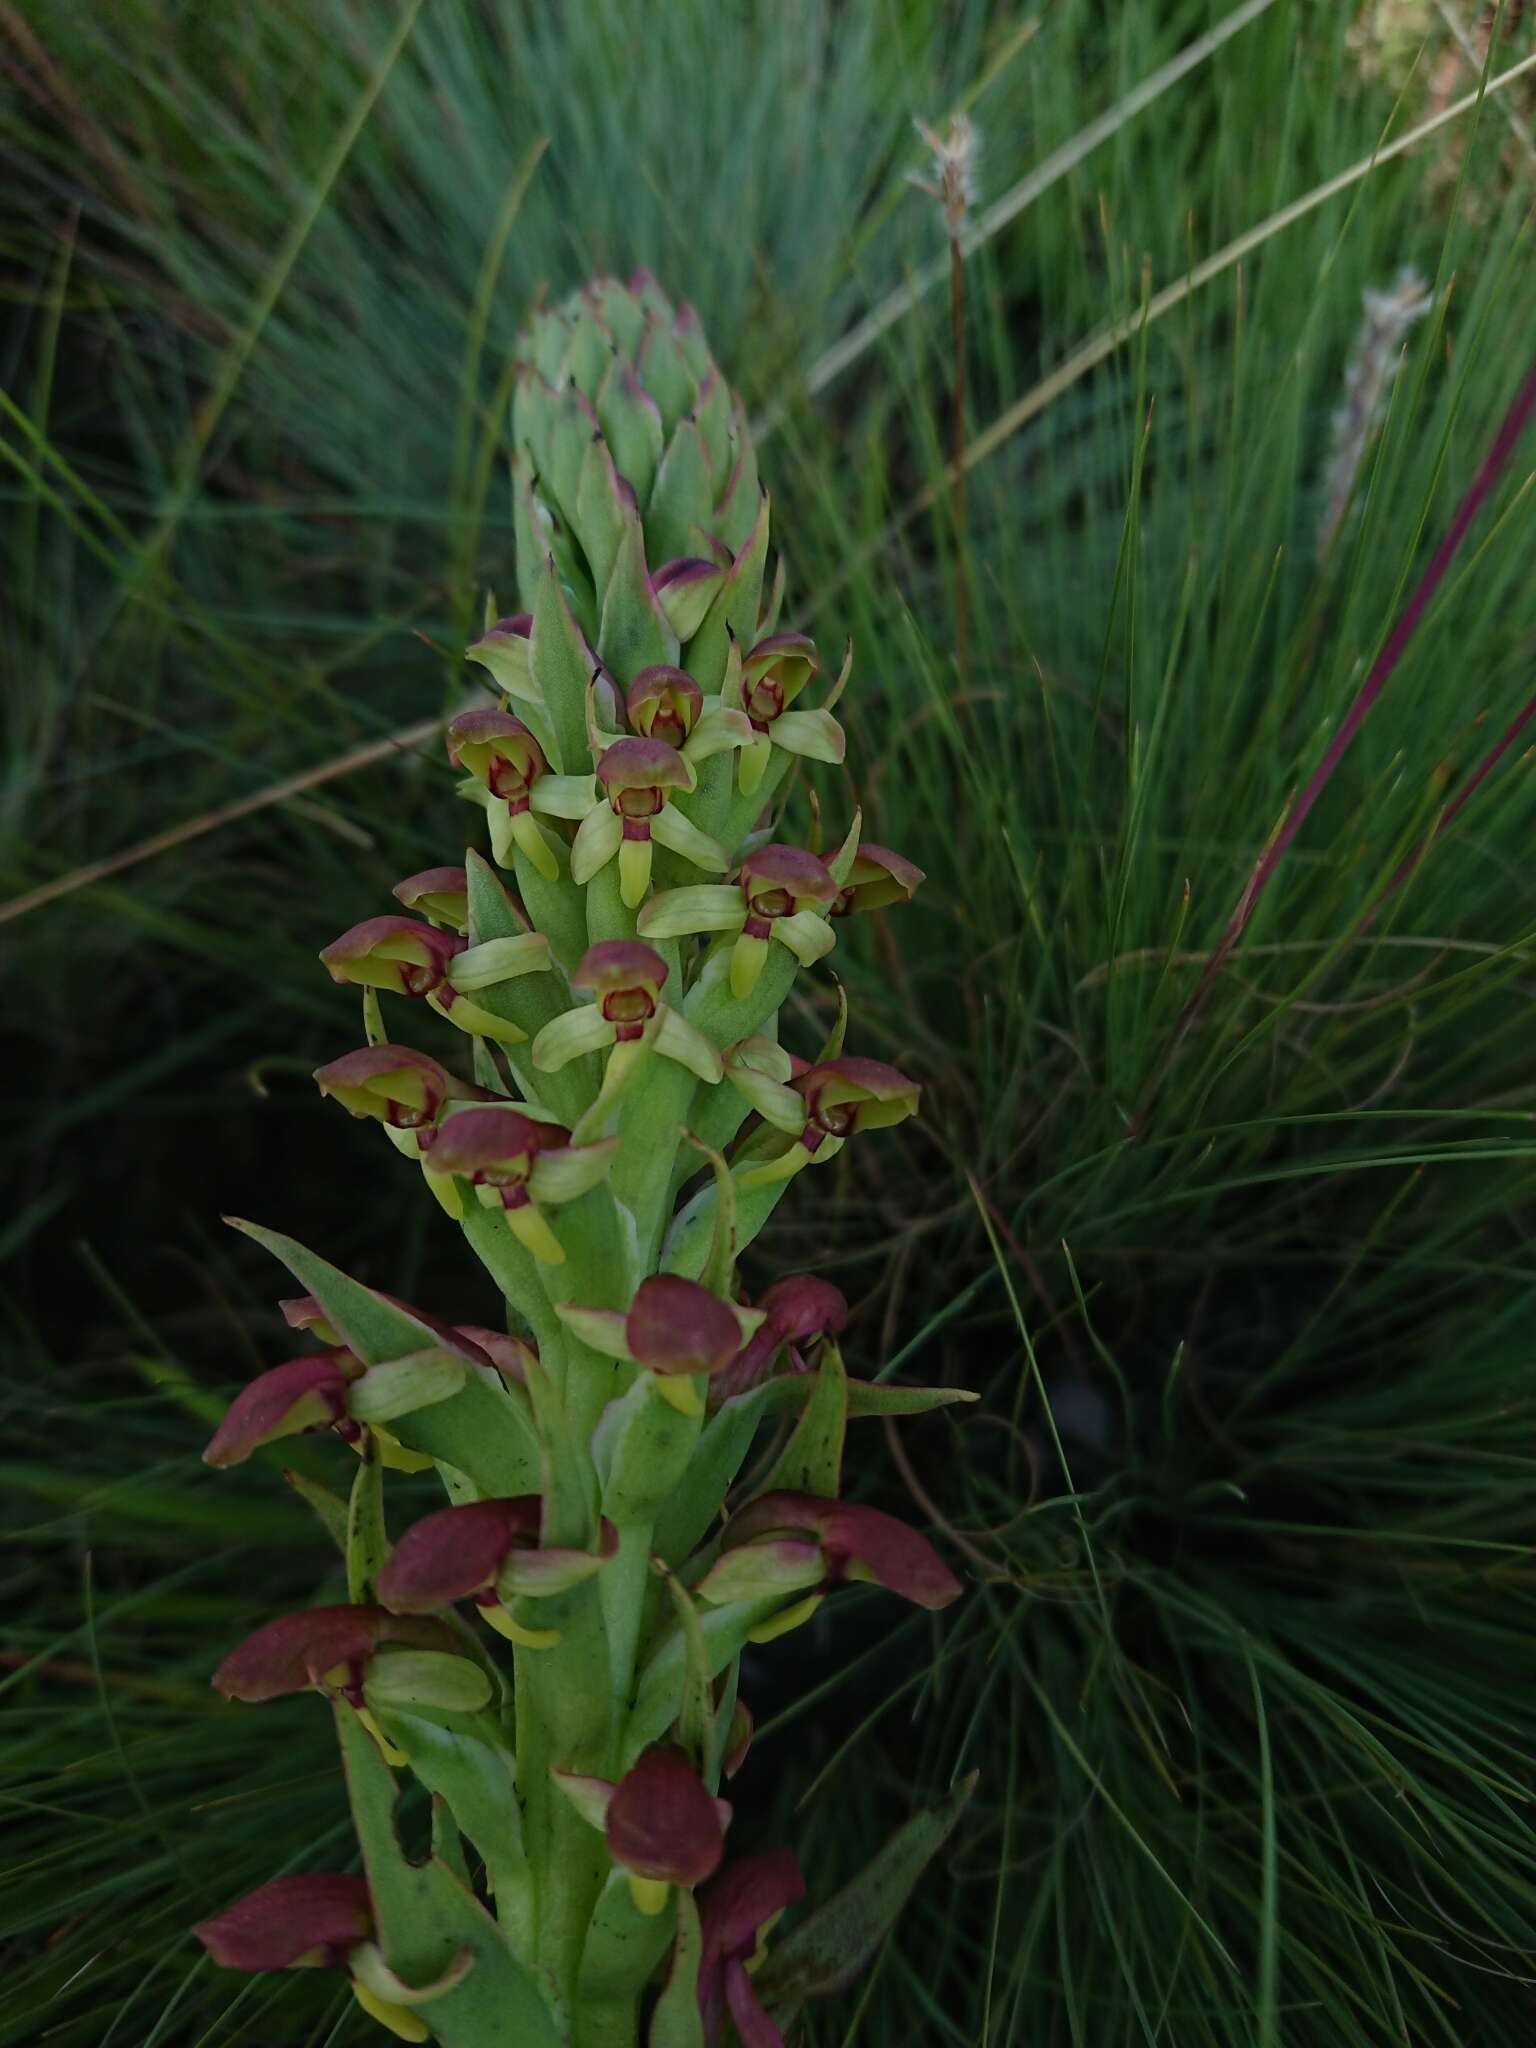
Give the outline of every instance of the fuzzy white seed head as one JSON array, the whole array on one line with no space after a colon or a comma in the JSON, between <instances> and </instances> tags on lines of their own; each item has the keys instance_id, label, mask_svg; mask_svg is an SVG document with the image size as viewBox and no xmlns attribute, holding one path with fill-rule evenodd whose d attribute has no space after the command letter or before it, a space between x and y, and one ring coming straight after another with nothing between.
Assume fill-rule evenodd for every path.
<instances>
[{"instance_id":1,"label":"fuzzy white seed head","mask_svg":"<svg viewBox=\"0 0 1536 2048\"><path fill-rule=\"evenodd\" d=\"M1366 452L1381 424L1391 386L1397 374L1408 329L1430 311L1434 294L1414 269L1405 267L1386 291L1367 289L1363 295L1364 315L1345 370L1343 401L1332 415L1332 445L1327 474L1325 512L1318 532L1318 558L1325 557L1341 525Z\"/></svg>"},{"instance_id":2,"label":"fuzzy white seed head","mask_svg":"<svg viewBox=\"0 0 1536 2048\"><path fill-rule=\"evenodd\" d=\"M914 126L931 153L929 174L908 173L908 182L938 201L943 210L946 232L956 240L964 231L978 192L977 169L981 146L980 132L967 114L952 115L946 132L942 135L921 120L914 120Z\"/></svg>"}]
</instances>

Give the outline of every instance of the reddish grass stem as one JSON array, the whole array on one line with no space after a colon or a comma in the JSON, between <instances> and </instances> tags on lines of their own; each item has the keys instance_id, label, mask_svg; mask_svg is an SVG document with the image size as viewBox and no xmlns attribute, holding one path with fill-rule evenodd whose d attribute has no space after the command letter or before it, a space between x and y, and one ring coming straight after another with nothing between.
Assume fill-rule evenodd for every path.
<instances>
[{"instance_id":1,"label":"reddish grass stem","mask_svg":"<svg viewBox=\"0 0 1536 2048\"><path fill-rule=\"evenodd\" d=\"M1172 1059L1205 1002L1210 989L1245 930L1270 879L1312 810L1401 658L1482 505L1514 451L1536 405L1536 367L1532 367L1516 395L1473 482L1462 499L1429 564L1356 695L1335 736L1295 802L1264 849L1180 1019L1133 1121L1133 1131L1140 1126ZM1514 734L1521 719L1457 801L1464 801Z\"/></svg>"},{"instance_id":2,"label":"reddish grass stem","mask_svg":"<svg viewBox=\"0 0 1536 2048\"><path fill-rule=\"evenodd\" d=\"M1531 696L1452 800L1443 808L1433 824L1394 872L1368 909L1359 927L1362 932L1369 929L1382 905L1411 876L1430 849L1536 715L1536 696Z\"/></svg>"}]
</instances>

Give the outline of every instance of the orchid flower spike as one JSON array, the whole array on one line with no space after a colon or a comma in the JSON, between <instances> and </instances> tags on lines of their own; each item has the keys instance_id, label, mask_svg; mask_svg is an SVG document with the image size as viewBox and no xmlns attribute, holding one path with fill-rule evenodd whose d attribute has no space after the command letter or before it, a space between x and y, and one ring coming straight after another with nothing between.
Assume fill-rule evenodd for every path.
<instances>
[{"instance_id":1,"label":"orchid flower spike","mask_svg":"<svg viewBox=\"0 0 1536 2048\"><path fill-rule=\"evenodd\" d=\"M838 886L826 864L809 852L772 843L746 856L736 884L691 886L662 892L645 905L637 921L641 937L662 939L702 932L737 933L730 960L730 988L738 1000L750 996L758 981L772 940L784 945L807 967L830 951L836 940L825 916L838 894Z\"/></svg>"},{"instance_id":2,"label":"orchid flower spike","mask_svg":"<svg viewBox=\"0 0 1536 2048\"><path fill-rule=\"evenodd\" d=\"M731 1807L717 1795L752 1745L747 1650L803 1623L835 1587L861 1579L938 1610L961 1588L923 1535L875 1509L838 1501L849 1418L925 1412L961 1393L850 1379L838 1350L849 1303L818 1274L787 1274L748 1303L742 1267L790 1176L918 1110L919 1087L893 1066L849 1055L845 990L812 1060L785 1045L807 1013L794 981L833 950L842 917L909 902L924 877L902 854L862 841L862 812L826 853L815 790L810 839L790 844L795 760L840 766L851 644L834 678L806 634L780 629L786 582L745 406L713 362L696 317L642 271L539 308L515 345L509 440L517 597L465 650L497 692L442 721L459 789L488 827L396 884L388 911L344 931L320 955L334 982L362 990L363 1040L315 1070L317 1088L412 1159L480 1265L491 1323L439 1320L254 1222L238 1226L287 1265L299 1294L282 1308L307 1350L237 1389L203 1456L226 1468L302 1434L330 1432L358 1453L348 1499L299 1470L286 1475L339 1548L348 1602L279 1616L228 1653L213 1681L233 1701L320 1693L334 1718L364 1874L281 1878L202 1923L208 1954L233 1969L339 1969L368 2013L400 2039L489 2048L505 2039L679 2048L778 2048L796 2003L849 1980L847 1947L869 1954L970 1789L962 1783L932 1828L909 1829L754 1981L768 1929L805 1888L788 1850L722 1863ZM397 1043L388 997L422 1003L472 1039L468 1059ZM403 1840L395 1820L407 1765L431 1814L427 1853ZM397 1471L438 1482L446 1503L425 1511Z\"/></svg>"}]
</instances>

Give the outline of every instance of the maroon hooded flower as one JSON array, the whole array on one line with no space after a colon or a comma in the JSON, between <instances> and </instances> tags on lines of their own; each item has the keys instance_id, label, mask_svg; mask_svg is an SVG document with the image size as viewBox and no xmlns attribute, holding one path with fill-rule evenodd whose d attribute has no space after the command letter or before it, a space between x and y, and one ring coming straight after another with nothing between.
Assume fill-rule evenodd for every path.
<instances>
[{"instance_id":1,"label":"maroon hooded flower","mask_svg":"<svg viewBox=\"0 0 1536 2048\"><path fill-rule=\"evenodd\" d=\"M859 1131L891 1127L916 1112L920 1091L918 1085L886 1063L865 1058L845 1056L809 1067L789 1084L806 1100L808 1128L799 1141L811 1152L826 1136L842 1140Z\"/></svg>"},{"instance_id":2,"label":"maroon hooded flower","mask_svg":"<svg viewBox=\"0 0 1536 2048\"><path fill-rule=\"evenodd\" d=\"M810 1163L830 1160L849 1137L861 1131L892 1127L916 1113L922 1092L917 1084L885 1062L854 1056L842 1056L794 1071L784 1083L749 1066L728 1066L730 1078L781 1136L770 1135L766 1158L759 1148L753 1155L764 1159L740 1175L740 1186L747 1187L789 1178Z\"/></svg>"},{"instance_id":3,"label":"maroon hooded flower","mask_svg":"<svg viewBox=\"0 0 1536 2048\"><path fill-rule=\"evenodd\" d=\"M478 1185L495 1186L509 1194L524 1187L534 1161L542 1152L568 1146L571 1134L565 1127L528 1117L512 1106L479 1108L458 1113L424 1143L435 1171L459 1175Z\"/></svg>"},{"instance_id":4,"label":"maroon hooded flower","mask_svg":"<svg viewBox=\"0 0 1536 2048\"><path fill-rule=\"evenodd\" d=\"M469 772L494 796L505 801L513 814L529 809L534 782L549 768L538 739L522 721L499 709L488 707L466 711L450 721L445 737L450 763Z\"/></svg>"},{"instance_id":5,"label":"maroon hooded flower","mask_svg":"<svg viewBox=\"0 0 1536 2048\"><path fill-rule=\"evenodd\" d=\"M723 1553L698 1586L699 1595L712 1602L764 1598L779 1594L821 1594L837 1584L855 1580L875 1583L928 1609L942 1609L959 1596L963 1588L924 1537L892 1516L872 1508L791 1492L772 1492L749 1503L726 1525Z\"/></svg>"},{"instance_id":6,"label":"maroon hooded flower","mask_svg":"<svg viewBox=\"0 0 1536 2048\"><path fill-rule=\"evenodd\" d=\"M556 1313L581 1340L604 1355L640 1365L656 1375L658 1391L682 1412L698 1414L702 1408L691 1382L695 1375L713 1375L729 1364L758 1327L760 1313L726 1302L699 1283L676 1275L662 1273L640 1283L628 1313L557 1303Z\"/></svg>"},{"instance_id":7,"label":"maroon hooded flower","mask_svg":"<svg viewBox=\"0 0 1536 2048\"><path fill-rule=\"evenodd\" d=\"M587 950L571 977L571 986L592 993L603 1020L614 1025L616 1042L638 1038L656 1010L670 968L656 949L636 940L613 940L598 943Z\"/></svg>"},{"instance_id":8,"label":"maroon hooded flower","mask_svg":"<svg viewBox=\"0 0 1536 2048\"><path fill-rule=\"evenodd\" d=\"M487 669L501 688L513 697L538 702L542 699L531 675L532 614L525 612L500 618L488 627L480 639L465 650L468 658L476 661Z\"/></svg>"},{"instance_id":9,"label":"maroon hooded flower","mask_svg":"<svg viewBox=\"0 0 1536 2048\"><path fill-rule=\"evenodd\" d=\"M729 862L723 849L675 808L670 799L697 787L696 770L682 752L662 739L633 736L618 738L604 750L594 770L601 794L581 822L571 848L571 878L584 887L609 861L617 858L621 899L632 910L644 901L650 885L653 841L709 872L724 872Z\"/></svg>"},{"instance_id":10,"label":"maroon hooded flower","mask_svg":"<svg viewBox=\"0 0 1536 2048\"><path fill-rule=\"evenodd\" d=\"M538 1357L537 1345L486 1326L465 1325L457 1327L456 1334L484 1352L504 1381L526 1386L530 1367L537 1367Z\"/></svg>"},{"instance_id":11,"label":"maroon hooded flower","mask_svg":"<svg viewBox=\"0 0 1536 2048\"><path fill-rule=\"evenodd\" d=\"M838 887L825 863L817 856L796 847L775 843L761 847L741 862L741 885L748 909L744 930L749 937L767 939L771 922L796 916L808 911L825 911L835 899Z\"/></svg>"},{"instance_id":12,"label":"maroon hooded flower","mask_svg":"<svg viewBox=\"0 0 1536 2048\"><path fill-rule=\"evenodd\" d=\"M697 682L682 669L668 664L642 668L628 690L626 708L632 730L645 738L659 740L680 751L696 725L703 708L703 694Z\"/></svg>"},{"instance_id":13,"label":"maroon hooded flower","mask_svg":"<svg viewBox=\"0 0 1536 2048\"><path fill-rule=\"evenodd\" d=\"M667 962L651 947L635 939L599 941L587 949L570 978L572 988L593 994L595 1001L574 1006L545 1025L533 1042L531 1057L539 1072L557 1072L578 1056L610 1048L631 1048L606 1064L604 1085L614 1085L628 1070L643 1040L657 1053L681 1064L710 1085L721 1079L722 1061L717 1049L681 1015L660 1000L669 972Z\"/></svg>"},{"instance_id":14,"label":"maroon hooded flower","mask_svg":"<svg viewBox=\"0 0 1536 2048\"><path fill-rule=\"evenodd\" d=\"M314 1295L280 1299L278 1306L289 1328L305 1332L312 1331L322 1342L332 1345L341 1344L340 1335L330 1321L323 1306Z\"/></svg>"},{"instance_id":15,"label":"maroon hooded flower","mask_svg":"<svg viewBox=\"0 0 1536 2048\"><path fill-rule=\"evenodd\" d=\"M333 1605L279 1617L260 1628L226 1656L214 1674L211 1684L228 1698L255 1704L311 1688L361 1706L365 1671L370 1659L386 1644L456 1655L462 1652L461 1640L447 1625L424 1616L399 1616L378 1605Z\"/></svg>"},{"instance_id":16,"label":"maroon hooded flower","mask_svg":"<svg viewBox=\"0 0 1536 2048\"><path fill-rule=\"evenodd\" d=\"M404 1984L389 1968L373 1940L374 1916L365 1880L356 1874L304 1873L274 1879L193 1929L214 1962L224 1967L250 1972L312 1967L346 1971L362 2010L401 2040L418 2043L431 2040L429 2028L411 2008L454 1987L468 1965L456 1965L440 1983L419 1989Z\"/></svg>"},{"instance_id":17,"label":"maroon hooded flower","mask_svg":"<svg viewBox=\"0 0 1536 2048\"><path fill-rule=\"evenodd\" d=\"M759 642L744 656L742 692L745 711L758 732L768 732L774 722L794 701L819 671L819 657L810 637L796 632L781 632Z\"/></svg>"},{"instance_id":18,"label":"maroon hooded flower","mask_svg":"<svg viewBox=\"0 0 1536 2048\"><path fill-rule=\"evenodd\" d=\"M279 1877L192 1929L215 1963L227 1968L255 1972L301 1967L345 1968L350 1951L373 1933L373 1913L365 1880L359 1875L315 1872Z\"/></svg>"},{"instance_id":19,"label":"maroon hooded flower","mask_svg":"<svg viewBox=\"0 0 1536 2048\"><path fill-rule=\"evenodd\" d=\"M712 1797L683 1753L670 1745L656 1744L648 1748L617 1785L607 1808L605 1835L610 1855L634 1875L664 1884L697 1885L713 1874L720 1862L730 1807Z\"/></svg>"},{"instance_id":20,"label":"maroon hooded flower","mask_svg":"<svg viewBox=\"0 0 1536 2048\"><path fill-rule=\"evenodd\" d=\"M868 842L862 842L855 855L848 881L844 884L829 914L835 917L910 902L925 877L924 872L908 859L890 849Z\"/></svg>"},{"instance_id":21,"label":"maroon hooded flower","mask_svg":"<svg viewBox=\"0 0 1536 2048\"><path fill-rule=\"evenodd\" d=\"M784 2048L783 2038L756 1998L751 1973L761 1958L764 1935L784 1910L804 1898L804 1881L792 1851L781 1849L733 1861L709 1885L699 1899L703 1944L697 1991L708 2048L724 2042L727 2015L734 2024L744 2048Z\"/></svg>"},{"instance_id":22,"label":"maroon hooded flower","mask_svg":"<svg viewBox=\"0 0 1536 2048\"><path fill-rule=\"evenodd\" d=\"M714 755L751 743L752 727L741 711L724 707L717 699L706 704L698 684L682 669L671 665L657 665L641 670L630 686L625 705L632 731L648 739L660 741L677 750L692 767ZM701 564L705 576L718 579L719 572ZM675 597L682 600L688 586L680 582Z\"/></svg>"},{"instance_id":23,"label":"maroon hooded flower","mask_svg":"<svg viewBox=\"0 0 1536 2048\"><path fill-rule=\"evenodd\" d=\"M650 1915L662 1911L670 1885L694 1886L710 1876L719 1865L731 1812L728 1802L712 1797L683 1752L668 1743L651 1744L619 1782L555 1768L554 1781L590 1823L603 1829L610 1857L629 1873L631 1894L638 1909Z\"/></svg>"},{"instance_id":24,"label":"maroon hooded flower","mask_svg":"<svg viewBox=\"0 0 1536 2048\"><path fill-rule=\"evenodd\" d=\"M765 1316L762 1325L731 1362L710 1381L709 1398L711 1409L750 1389L767 1376L781 1351L787 1351L787 1370L794 1375L811 1372L821 1338L840 1335L849 1320L846 1298L832 1283L809 1274L789 1275L771 1284L757 1304Z\"/></svg>"},{"instance_id":25,"label":"maroon hooded flower","mask_svg":"<svg viewBox=\"0 0 1536 2048\"><path fill-rule=\"evenodd\" d=\"M734 1705L728 1729L722 1763L723 1776L733 1778L742 1767L750 1751L755 1733L755 1717L744 1701L738 1698Z\"/></svg>"},{"instance_id":26,"label":"maroon hooded flower","mask_svg":"<svg viewBox=\"0 0 1536 2048\"><path fill-rule=\"evenodd\" d=\"M385 916L364 921L324 948L320 956L334 980L425 999L428 1005L464 1031L515 1045L527 1037L520 1027L472 999L471 993L515 976L549 970L548 940L532 931L470 949L464 936L407 917Z\"/></svg>"},{"instance_id":27,"label":"maroon hooded flower","mask_svg":"<svg viewBox=\"0 0 1536 2048\"><path fill-rule=\"evenodd\" d=\"M382 1425L452 1395L472 1368L491 1369L493 1360L474 1332L458 1330L390 1294L369 1290L422 1325L420 1350L365 1369L315 1296L292 1297L279 1303L289 1327L315 1334L334 1348L294 1360L260 1375L238 1394L204 1453L205 1462L220 1468L240 1464L264 1443L333 1426L345 1442L359 1444L364 1422L372 1430L388 1467L411 1471L430 1469L432 1458L404 1450Z\"/></svg>"},{"instance_id":28,"label":"maroon hooded flower","mask_svg":"<svg viewBox=\"0 0 1536 2048\"><path fill-rule=\"evenodd\" d=\"M669 1273L648 1278L638 1289L626 1319L626 1338L637 1363L661 1374L715 1373L733 1356L742 1330L737 1310L698 1283Z\"/></svg>"},{"instance_id":29,"label":"maroon hooded flower","mask_svg":"<svg viewBox=\"0 0 1536 2048\"><path fill-rule=\"evenodd\" d=\"M449 1507L428 1515L405 1531L378 1578L378 1598L399 1614L425 1614L471 1597L491 1627L528 1648L547 1648L558 1640L558 1632L525 1630L506 1613L505 1604L521 1596L546 1596L562 1593L592 1577L616 1552L619 1538L613 1524L603 1519L598 1551L540 1545L543 1499L536 1494L487 1500Z\"/></svg>"},{"instance_id":30,"label":"maroon hooded flower","mask_svg":"<svg viewBox=\"0 0 1536 2048\"><path fill-rule=\"evenodd\" d=\"M493 850L500 865L511 866L513 845L521 851L547 882L556 882L560 872L555 853L533 813L567 816L570 796L565 779L552 774L540 741L523 721L495 707L468 710L451 720L445 735L450 761L473 776L494 802L488 807L493 829Z\"/></svg>"},{"instance_id":31,"label":"maroon hooded flower","mask_svg":"<svg viewBox=\"0 0 1536 2048\"><path fill-rule=\"evenodd\" d=\"M391 893L409 910L417 911L436 925L444 925L461 935L468 927L468 887L466 871L462 866L438 866L413 874L395 885Z\"/></svg>"},{"instance_id":32,"label":"maroon hooded flower","mask_svg":"<svg viewBox=\"0 0 1536 2048\"><path fill-rule=\"evenodd\" d=\"M584 1145L573 1145L570 1130L505 1107L468 1108L448 1117L433 1130L421 1132L422 1161L430 1179L459 1177L492 1192L486 1199L499 1199L514 1234L542 1264L562 1264L565 1251L542 1213L543 1204L568 1202L589 1191L608 1172L616 1142L610 1139Z\"/></svg>"},{"instance_id":33,"label":"maroon hooded flower","mask_svg":"<svg viewBox=\"0 0 1536 2048\"><path fill-rule=\"evenodd\" d=\"M204 1463L222 1469L243 1463L260 1446L285 1437L336 1427L349 1441L360 1434L359 1426L347 1416L347 1389L365 1368L348 1350L338 1349L301 1357L257 1376L235 1399L203 1453Z\"/></svg>"},{"instance_id":34,"label":"maroon hooded flower","mask_svg":"<svg viewBox=\"0 0 1536 2048\"><path fill-rule=\"evenodd\" d=\"M411 1048L388 1042L358 1049L315 1070L313 1077L322 1094L339 1101L353 1116L374 1118L400 1130L414 1130L433 1124L449 1095L465 1092L435 1059Z\"/></svg>"},{"instance_id":35,"label":"maroon hooded flower","mask_svg":"<svg viewBox=\"0 0 1536 2048\"><path fill-rule=\"evenodd\" d=\"M676 636L684 643L693 637L726 577L730 558L727 554L725 564L696 557L678 557L664 564L653 573L653 589Z\"/></svg>"},{"instance_id":36,"label":"maroon hooded flower","mask_svg":"<svg viewBox=\"0 0 1536 2048\"><path fill-rule=\"evenodd\" d=\"M743 859L737 883L691 886L663 891L643 907L636 922L641 938L667 939L703 932L737 933L730 955L730 988L737 1001L749 997L758 982L772 940L785 945L803 966L811 966L836 943L825 913L838 895L838 885L825 863L807 851L775 843L760 848Z\"/></svg>"},{"instance_id":37,"label":"maroon hooded flower","mask_svg":"<svg viewBox=\"0 0 1536 2048\"><path fill-rule=\"evenodd\" d=\"M424 997L444 987L453 957L465 950L465 941L457 935L404 916L385 915L356 924L320 952L333 981L378 988L392 993Z\"/></svg>"},{"instance_id":38,"label":"maroon hooded flower","mask_svg":"<svg viewBox=\"0 0 1536 2048\"><path fill-rule=\"evenodd\" d=\"M797 699L819 671L819 658L813 642L803 634L782 631L760 641L744 656L739 677L728 677L722 699L744 710L754 730L754 740L742 751L738 780L743 796L752 794L760 783L775 745L795 755L835 764L844 760L845 737L829 708L807 711L794 708Z\"/></svg>"},{"instance_id":39,"label":"maroon hooded flower","mask_svg":"<svg viewBox=\"0 0 1536 2048\"><path fill-rule=\"evenodd\" d=\"M482 1341L483 1333L470 1326L457 1327L409 1302L382 1289L368 1289L370 1294L414 1319L445 1348L456 1351L468 1362L488 1367L493 1361ZM330 1321L323 1305L313 1294L281 1300L278 1305L288 1326L292 1329L313 1333L323 1341L340 1345L341 1335Z\"/></svg>"}]
</instances>

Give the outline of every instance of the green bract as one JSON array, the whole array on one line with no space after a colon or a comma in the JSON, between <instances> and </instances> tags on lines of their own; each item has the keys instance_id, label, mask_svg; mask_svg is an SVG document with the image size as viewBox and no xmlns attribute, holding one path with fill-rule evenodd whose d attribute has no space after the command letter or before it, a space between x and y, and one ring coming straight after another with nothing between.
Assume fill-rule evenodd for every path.
<instances>
[{"instance_id":1,"label":"green bract","mask_svg":"<svg viewBox=\"0 0 1536 2048\"><path fill-rule=\"evenodd\" d=\"M319 1070L321 1092L380 1127L385 1205L424 1181L503 1295L509 1332L453 1325L353 1281L293 1241L254 1228L306 1291L292 1318L334 1347L264 1373L236 1402L207 1457L231 1465L299 1432L330 1432L359 1456L343 1527L349 1601L272 1622L221 1667L220 1686L242 1701L318 1692L336 1712L364 1872L314 1892L343 1932L321 1944L371 2015L403 2037L474 2048L627 2048L652 2008L651 2048L724 2040L719 1969L758 1923L736 1925L758 1881L732 1862L720 1776L752 1724L738 1693L739 1661L860 1581L937 1611L961 1589L921 1534L838 1497L848 1421L968 1396L849 1382L837 1344L847 1305L826 1280L781 1279L756 1306L743 1298L736 1264L800 1168L916 1113L918 1086L890 1064L844 1054L845 1002L825 1043L793 1050L782 1035L793 985L832 949L845 910L910 897L920 872L888 849L859 867L859 816L827 857L801 843L785 800L801 761L841 764L844 739L829 709L796 704L823 667L805 636L776 632L768 514L744 418L691 317L641 276L628 289L605 279L534 322L525 339L513 415L520 613L489 623L469 653L487 679L487 701L453 718L445 743L492 856L458 846L394 891L408 911L366 918L323 951L332 979L361 988L364 1044ZM201 1930L217 1959L236 1967L281 1967L299 1957L289 1890L264 1888ZM436 1798L432 1856L409 1863L392 1825L397 1773L410 1769ZM391 1534L385 1473L433 1468L448 1504ZM465 1033L464 1074L395 1039L425 1002ZM737 1485L762 1426L787 1433L751 1499ZM800 1961L783 1975L785 2012L820 1986ZM858 1941L877 1940L891 1912L859 1905ZM799 1892L784 1850L769 1887L782 1902ZM771 2004L753 2006L754 2042L778 2039ZM886 1874L859 1901L902 1891Z\"/></svg>"}]
</instances>

